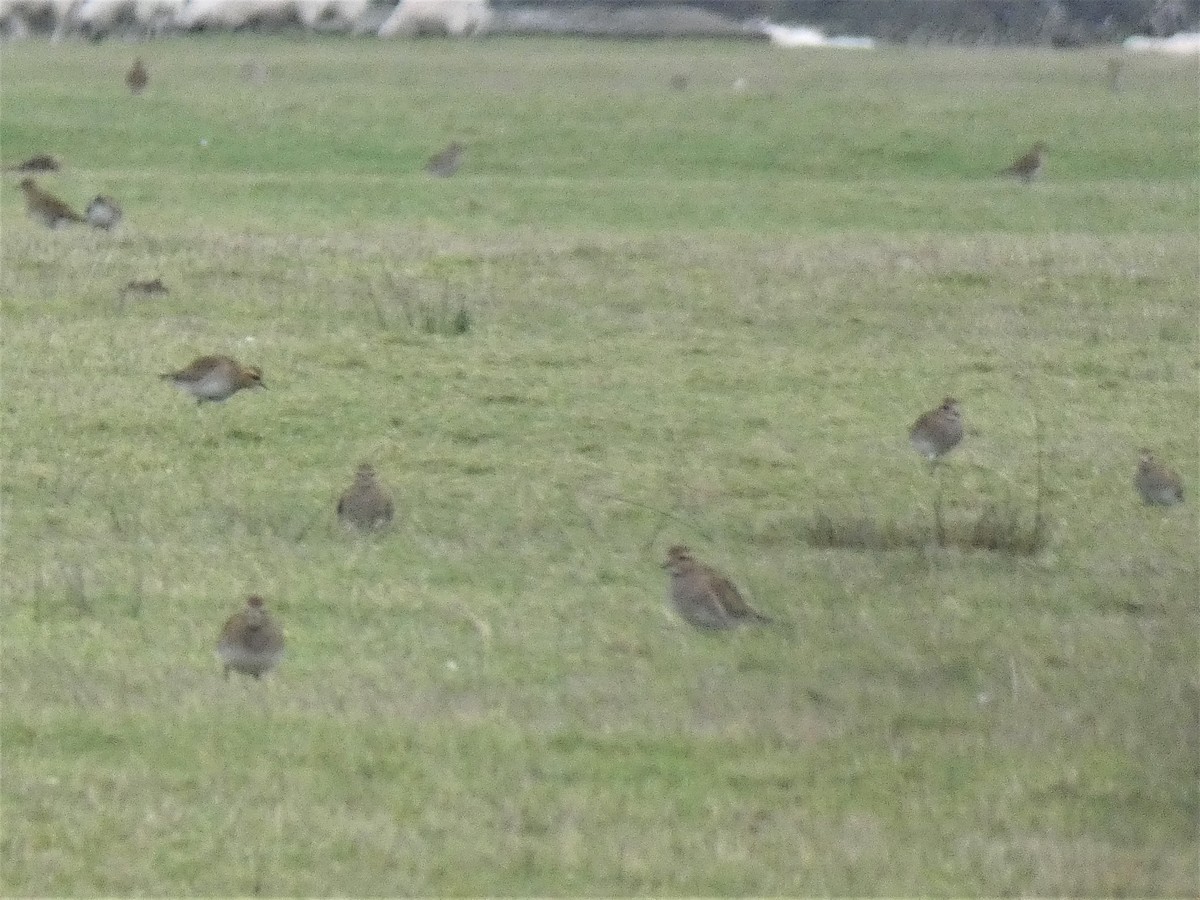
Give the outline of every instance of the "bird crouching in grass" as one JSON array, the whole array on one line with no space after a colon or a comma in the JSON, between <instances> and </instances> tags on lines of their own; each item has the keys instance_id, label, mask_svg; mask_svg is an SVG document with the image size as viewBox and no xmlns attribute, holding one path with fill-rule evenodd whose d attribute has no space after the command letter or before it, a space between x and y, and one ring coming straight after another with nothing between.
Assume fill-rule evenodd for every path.
<instances>
[{"instance_id":1,"label":"bird crouching in grass","mask_svg":"<svg viewBox=\"0 0 1200 900\"><path fill-rule=\"evenodd\" d=\"M285 640L282 630L267 610L262 597L252 594L247 600L244 609L229 618L222 629L217 645L217 654L223 665L223 674L227 679L231 670L257 678L267 674L277 666L284 654Z\"/></svg>"},{"instance_id":2,"label":"bird crouching in grass","mask_svg":"<svg viewBox=\"0 0 1200 900\"><path fill-rule=\"evenodd\" d=\"M1184 498L1182 480L1178 472L1157 461L1150 450L1142 448L1134 480L1135 488L1145 504L1149 505L1172 506L1183 502Z\"/></svg>"},{"instance_id":3,"label":"bird crouching in grass","mask_svg":"<svg viewBox=\"0 0 1200 900\"><path fill-rule=\"evenodd\" d=\"M380 529L390 524L394 515L394 505L391 497L380 484L373 466L364 462L358 467L352 485L339 496L336 509L339 521L345 526L367 531Z\"/></svg>"},{"instance_id":4,"label":"bird crouching in grass","mask_svg":"<svg viewBox=\"0 0 1200 900\"><path fill-rule=\"evenodd\" d=\"M743 624L772 624L773 620L751 608L733 583L721 572L697 560L687 546L675 545L669 549L662 567L668 571L670 578L668 595L673 606L682 618L693 626L712 629L731 629Z\"/></svg>"},{"instance_id":5,"label":"bird crouching in grass","mask_svg":"<svg viewBox=\"0 0 1200 900\"><path fill-rule=\"evenodd\" d=\"M946 397L941 405L921 415L912 426L909 433L910 442L914 450L933 465L960 443L964 433L962 413L958 401L951 397Z\"/></svg>"},{"instance_id":6,"label":"bird crouching in grass","mask_svg":"<svg viewBox=\"0 0 1200 900\"><path fill-rule=\"evenodd\" d=\"M161 374L161 378L170 382L197 399L198 404L205 402L223 402L242 389L266 388L260 368L253 366L244 366L229 356L219 355L201 356L182 369Z\"/></svg>"},{"instance_id":7,"label":"bird crouching in grass","mask_svg":"<svg viewBox=\"0 0 1200 900\"><path fill-rule=\"evenodd\" d=\"M153 279L131 280L121 289L121 296L141 296L146 297L165 296L170 293L160 276Z\"/></svg>"},{"instance_id":8,"label":"bird crouching in grass","mask_svg":"<svg viewBox=\"0 0 1200 900\"><path fill-rule=\"evenodd\" d=\"M114 228L121 221L123 214L122 209L113 198L103 195L97 195L87 206L85 212L85 220L92 226L106 231Z\"/></svg>"},{"instance_id":9,"label":"bird crouching in grass","mask_svg":"<svg viewBox=\"0 0 1200 900\"><path fill-rule=\"evenodd\" d=\"M454 175L461 166L466 147L459 142L454 141L437 154L430 158L426 166L426 172L436 177L448 178Z\"/></svg>"},{"instance_id":10,"label":"bird crouching in grass","mask_svg":"<svg viewBox=\"0 0 1200 900\"><path fill-rule=\"evenodd\" d=\"M1048 148L1044 142L1039 141L1033 145L1029 151L999 173L1004 176L1019 178L1029 184L1040 175L1045 166Z\"/></svg>"},{"instance_id":11,"label":"bird crouching in grass","mask_svg":"<svg viewBox=\"0 0 1200 900\"><path fill-rule=\"evenodd\" d=\"M61 170L61 164L58 159L48 154L39 154L29 158L18 164L7 168L6 171L24 174L54 172Z\"/></svg>"}]
</instances>

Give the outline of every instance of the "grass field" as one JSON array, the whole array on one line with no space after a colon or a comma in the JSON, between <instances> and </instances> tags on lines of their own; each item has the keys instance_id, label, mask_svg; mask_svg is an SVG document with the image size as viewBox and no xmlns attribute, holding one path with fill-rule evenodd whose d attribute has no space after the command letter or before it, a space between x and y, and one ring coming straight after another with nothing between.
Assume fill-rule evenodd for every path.
<instances>
[{"instance_id":1,"label":"grass field","mask_svg":"<svg viewBox=\"0 0 1200 900\"><path fill-rule=\"evenodd\" d=\"M118 232L46 231L25 218L13 175L2 185L3 823L1 888L6 895L1086 894L1196 895L1200 791L1198 216L1195 61L1131 58L1121 94L1107 90L1105 53L786 52L733 43L387 42L238 36L127 44L5 46L0 148L4 164L52 151L66 167L41 183L79 209L97 192L117 196L127 215ZM933 547L934 477L906 444L910 422L948 393L963 401L968 436L943 467L944 515L953 530L993 514L1031 517L1041 443L1047 544L1032 556ZM662 557L678 541L725 569L788 628L708 635L684 627L666 610ZM267 681L223 680L213 650L220 624L253 592L263 593L288 630L288 657ZM155 376L214 351L263 367L268 389L202 408ZM332 505L360 460L371 459L398 499L395 529L370 539L341 532ZM1170 510L1144 508L1131 489L1138 448L1147 445L1183 472L1189 503ZM813 521L850 533L864 521L912 536L891 551L814 546ZM1028 187L993 175L1039 138L1051 146L1045 179ZM459 176L430 180L421 165L453 137L470 146ZM138 52L152 73L145 96L128 97L120 77ZM122 297L124 282L160 275L167 298ZM261 86L241 77L252 59L270 73Z\"/></svg>"}]
</instances>

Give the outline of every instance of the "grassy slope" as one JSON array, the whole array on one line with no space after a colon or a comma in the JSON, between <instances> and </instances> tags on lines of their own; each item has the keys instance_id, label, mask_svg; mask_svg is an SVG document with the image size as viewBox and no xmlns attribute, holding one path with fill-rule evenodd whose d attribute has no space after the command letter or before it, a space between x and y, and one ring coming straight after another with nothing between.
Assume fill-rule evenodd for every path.
<instances>
[{"instance_id":1,"label":"grassy slope","mask_svg":"<svg viewBox=\"0 0 1200 900\"><path fill-rule=\"evenodd\" d=\"M205 38L140 46L153 76L145 98L128 98L119 80L135 49L115 44L5 47L0 152L7 163L50 150L68 163L47 185L77 206L99 191L121 197L129 219L116 235L35 230L8 178L0 202L3 237L3 889L10 893L1196 893L1197 791L1197 220L1194 64L1134 58L1122 95L1108 94L1101 55L789 52L725 44L419 43ZM1052 545L1033 560L918 550L883 554L812 549L802 538L815 512L928 522L931 481L904 441L911 419L947 392L963 400L970 429L945 478L951 517L972 517L989 503L1030 503L1035 414L1045 421ZM682 539L725 568L796 632L706 636L683 629L662 611L661 551ZM251 589L265 594L288 626L289 658L269 684L222 683L210 651L221 621ZM270 390L199 410L153 377L201 352L232 352L263 367ZM333 527L331 502L361 457L373 459L401 502L395 533L358 541ZM1140 507L1129 488L1136 448L1147 443L1184 470L1192 503L1166 513ZM1039 137L1053 147L1047 179L1029 189L989 175ZM408 323L416 312L463 300L474 317L466 336L432 335ZM463 173L443 183L423 177L422 160L456 135L471 145ZM159 274L173 290L164 300L120 300L124 281ZM238 76L246 60L263 60L272 77L258 88Z\"/></svg>"}]
</instances>

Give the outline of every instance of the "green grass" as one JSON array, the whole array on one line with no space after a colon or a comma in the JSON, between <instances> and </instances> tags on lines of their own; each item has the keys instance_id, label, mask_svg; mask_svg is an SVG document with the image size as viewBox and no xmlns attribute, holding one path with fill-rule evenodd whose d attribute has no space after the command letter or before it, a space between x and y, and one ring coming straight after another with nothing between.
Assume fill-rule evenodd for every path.
<instances>
[{"instance_id":1,"label":"green grass","mask_svg":"<svg viewBox=\"0 0 1200 900\"><path fill-rule=\"evenodd\" d=\"M136 100L120 84L132 46L15 44L4 47L0 157L58 153L67 167L42 183L77 207L101 191L122 200L127 220L115 234L37 229L7 176L0 195L2 335L3 893L23 895L112 894L1197 894L1199 740L1197 166L1194 62L1131 58L1122 94L1107 91L1105 53L782 52L736 44L487 40L469 44L205 37L142 45L152 86ZM905 440L910 422L949 392L963 401L968 436L943 473L947 527L970 530L989 508L1031 516L1040 419L1049 546L1031 557L906 545L893 549L815 548L812 523L913 534L932 527L935 482ZM665 613L661 557L679 540L725 569L790 630L699 635ZM262 593L287 626L288 658L265 684L222 680L212 651L220 624L250 592ZM269 389L200 409L154 376L209 351L262 366ZM335 526L332 503L361 459L372 459L397 498L397 527L376 539L351 538ZM1137 449L1147 444L1184 473L1189 504L1167 511L1143 508L1131 488ZM1045 180L1028 187L992 175L1039 138L1052 146ZM452 137L470 146L461 174L439 182L419 170ZM122 298L126 281L159 275L167 298ZM264 87L240 79L248 59L268 66Z\"/></svg>"}]
</instances>

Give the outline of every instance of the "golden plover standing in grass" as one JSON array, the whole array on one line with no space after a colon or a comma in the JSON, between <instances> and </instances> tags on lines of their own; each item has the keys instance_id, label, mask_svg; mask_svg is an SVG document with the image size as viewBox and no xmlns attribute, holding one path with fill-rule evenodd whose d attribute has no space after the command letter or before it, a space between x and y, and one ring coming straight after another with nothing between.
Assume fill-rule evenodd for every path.
<instances>
[{"instance_id":1,"label":"golden plover standing in grass","mask_svg":"<svg viewBox=\"0 0 1200 900\"><path fill-rule=\"evenodd\" d=\"M56 229L62 225L85 220L64 202L41 189L32 178L26 177L19 182L24 194L26 212L29 218L51 229Z\"/></svg>"},{"instance_id":2,"label":"golden plover standing in grass","mask_svg":"<svg viewBox=\"0 0 1200 900\"><path fill-rule=\"evenodd\" d=\"M1142 448L1134 482L1135 486L1145 504L1169 506L1184 502L1182 480L1177 472L1157 461L1150 450Z\"/></svg>"},{"instance_id":3,"label":"golden plover standing in grass","mask_svg":"<svg viewBox=\"0 0 1200 900\"><path fill-rule=\"evenodd\" d=\"M125 76L125 83L128 88L134 95L138 95L142 93L148 85L149 75L141 59L137 57Z\"/></svg>"},{"instance_id":4,"label":"golden plover standing in grass","mask_svg":"<svg viewBox=\"0 0 1200 900\"><path fill-rule=\"evenodd\" d=\"M676 545L670 548L662 567L668 570L671 579L669 595L674 607L684 620L697 627L720 629L734 628L743 623L770 624L773 620L753 610L744 599L736 587L723 573L698 561L686 546Z\"/></svg>"},{"instance_id":5,"label":"golden plover standing in grass","mask_svg":"<svg viewBox=\"0 0 1200 900\"><path fill-rule=\"evenodd\" d=\"M206 401L221 402L243 389L267 387L263 382L261 369L253 366L243 366L231 357L222 355L201 356L182 369L161 374L161 378L168 380L197 399L199 404Z\"/></svg>"},{"instance_id":6,"label":"golden plover standing in grass","mask_svg":"<svg viewBox=\"0 0 1200 900\"><path fill-rule=\"evenodd\" d=\"M426 171L430 174L437 177L449 177L454 175L460 167L466 147L458 141L454 141L437 154L430 158L426 166Z\"/></svg>"},{"instance_id":7,"label":"golden plover standing in grass","mask_svg":"<svg viewBox=\"0 0 1200 900\"><path fill-rule=\"evenodd\" d=\"M387 525L392 521L394 513L393 501L384 488L380 485L373 467L368 463L363 463L357 469L353 483L339 498L336 509L339 521L346 526L366 530L378 529Z\"/></svg>"},{"instance_id":8,"label":"golden plover standing in grass","mask_svg":"<svg viewBox=\"0 0 1200 900\"><path fill-rule=\"evenodd\" d=\"M285 640L282 630L266 609L262 597L252 594L246 601L245 608L228 619L221 632L217 646L217 654L223 664L224 675L227 679L231 670L257 678L270 672L280 661L284 652Z\"/></svg>"},{"instance_id":9,"label":"golden plover standing in grass","mask_svg":"<svg viewBox=\"0 0 1200 900\"><path fill-rule=\"evenodd\" d=\"M1040 141L1035 143L1029 151L1008 167L1002 170L999 174L1019 178L1028 183L1037 178L1044 168L1047 154L1047 145Z\"/></svg>"},{"instance_id":10,"label":"golden plover standing in grass","mask_svg":"<svg viewBox=\"0 0 1200 900\"><path fill-rule=\"evenodd\" d=\"M88 223L95 227L105 230L112 230L120 221L123 214L121 208L113 198L103 195L98 195L88 205L85 211L85 218Z\"/></svg>"},{"instance_id":11,"label":"golden plover standing in grass","mask_svg":"<svg viewBox=\"0 0 1200 900\"><path fill-rule=\"evenodd\" d=\"M959 444L963 436L963 421L958 401L951 397L946 397L940 406L921 415L912 426L909 433L911 445L918 453L932 464L936 464L943 456Z\"/></svg>"}]
</instances>

